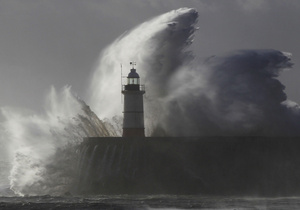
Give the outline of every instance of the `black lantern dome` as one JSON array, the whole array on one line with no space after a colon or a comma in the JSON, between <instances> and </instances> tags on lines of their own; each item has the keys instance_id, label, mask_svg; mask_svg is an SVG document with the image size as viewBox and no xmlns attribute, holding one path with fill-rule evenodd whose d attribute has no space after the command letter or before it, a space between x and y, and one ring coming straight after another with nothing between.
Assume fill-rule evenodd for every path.
<instances>
[{"instance_id":1,"label":"black lantern dome","mask_svg":"<svg viewBox=\"0 0 300 210\"><path fill-rule=\"evenodd\" d=\"M132 68L130 73L129 73L127 78L140 78L139 75L136 71L137 70L133 68L133 70Z\"/></svg>"}]
</instances>

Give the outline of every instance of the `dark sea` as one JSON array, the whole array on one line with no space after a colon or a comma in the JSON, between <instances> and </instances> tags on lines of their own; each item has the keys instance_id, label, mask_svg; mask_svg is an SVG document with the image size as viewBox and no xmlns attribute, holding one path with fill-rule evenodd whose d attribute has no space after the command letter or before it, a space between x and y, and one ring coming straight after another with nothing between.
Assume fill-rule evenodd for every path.
<instances>
[{"instance_id":1,"label":"dark sea","mask_svg":"<svg viewBox=\"0 0 300 210\"><path fill-rule=\"evenodd\" d=\"M227 210L246 210L250 209L265 210L296 210L300 209L300 197L265 198L235 197L208 197L194 196L166 195L112 195L102 195L86 197L68 196L60 196L56 197L45 195L45 196L11 197L0 197L0 209L22 209L26 210L41 209L74 209L78 210L91 209L165 209L204 209Z\"/></svg>"}]
</instances>

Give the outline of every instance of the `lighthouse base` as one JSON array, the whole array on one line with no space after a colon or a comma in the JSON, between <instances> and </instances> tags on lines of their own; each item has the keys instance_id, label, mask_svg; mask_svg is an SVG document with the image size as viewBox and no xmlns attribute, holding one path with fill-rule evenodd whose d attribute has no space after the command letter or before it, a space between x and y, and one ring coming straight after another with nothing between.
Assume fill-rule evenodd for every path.
<instances>
[{"instance_id":1,"label":"lighthouse base","mask_svg":"<svg viewBox=\"0 0 300 210\"><path fill-rule=\"evenodd\" d=\"M126 137L145 137L145 135L144 128L123 128L123 135L121 136Z\"/></svg>"}]
</instances>

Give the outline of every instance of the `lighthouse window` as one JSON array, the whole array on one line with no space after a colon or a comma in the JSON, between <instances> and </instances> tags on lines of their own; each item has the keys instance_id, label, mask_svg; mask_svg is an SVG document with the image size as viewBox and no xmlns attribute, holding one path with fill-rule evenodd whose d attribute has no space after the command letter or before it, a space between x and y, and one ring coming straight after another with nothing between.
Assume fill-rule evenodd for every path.
<instances>
[{"instance_id":1,"label":"lighthouse window","mask_svg":"<svg viewBox=\"0 0 300 210\"><path fill-rule=\"evenodd\" d=\"M128 78L128 84L136 84L134 85L139 84L139 78Z\"/></svg>"}]
</instances>

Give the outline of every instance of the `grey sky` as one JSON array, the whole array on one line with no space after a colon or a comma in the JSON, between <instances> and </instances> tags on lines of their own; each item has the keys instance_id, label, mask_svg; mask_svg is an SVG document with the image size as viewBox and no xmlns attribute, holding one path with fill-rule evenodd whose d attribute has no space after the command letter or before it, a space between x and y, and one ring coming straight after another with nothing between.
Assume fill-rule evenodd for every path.
<instances>
[{"instance_id":1,"label":"grey sky","mask_svg":"<svg viewBox=\"0 0 300 210\"><path fill-rule=\"evenodd\" d=\"M39 110L43 107L45 95L52 84L59 89L66 85L71 85L74 91L83 99L87 98L87 89L90 75L102 49L127 30L152 17L182 7L195 7L199 13L198 29L193 47L196 56L205 57L238 49L270 48L293 53L294 70L283 73L280 79L287 89L288 98L300 103L299 81L300 49L299 41L300 33L300 0L294 0L191 0L0 0L0 106L23 107L27 109Z\"/></svg>"}]
</instances>

